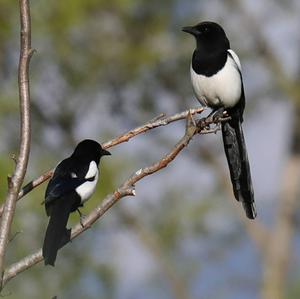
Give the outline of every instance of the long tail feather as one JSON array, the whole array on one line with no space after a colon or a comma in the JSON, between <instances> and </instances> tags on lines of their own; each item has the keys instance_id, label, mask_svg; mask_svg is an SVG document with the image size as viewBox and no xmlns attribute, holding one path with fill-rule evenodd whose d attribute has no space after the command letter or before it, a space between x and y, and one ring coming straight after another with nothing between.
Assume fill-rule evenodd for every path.
<instances>
[{"instance_id":1,"label":"long tail feather","mask_svg":"<svg viewBox=\"0 0 300 299\"><path fill-rule=\"evenodd\" d=\"M253 219L257 216L254 200L254 195L251 177L250 169L246 147L240 119L238 117L222 124L222 131L224 147L228 163L235 198L242 203L244 209L248 218Z\"/></svg>"},{"instance_id":2,"label":"long tail feather","mask_svg":"<svg viewBox=\"0 0 300 299\"><path fill-rule=\"evenodd\" d=\"M71 202L65 198L56 201L58 202L53 203L51 214L48 226L46 232L42 251L45 265L50 265L54 266L57 255L58 250L65 244L70 240L70 230L67 230L66 228L70 212L71 212Z\"/></svg>"}]
</instances>

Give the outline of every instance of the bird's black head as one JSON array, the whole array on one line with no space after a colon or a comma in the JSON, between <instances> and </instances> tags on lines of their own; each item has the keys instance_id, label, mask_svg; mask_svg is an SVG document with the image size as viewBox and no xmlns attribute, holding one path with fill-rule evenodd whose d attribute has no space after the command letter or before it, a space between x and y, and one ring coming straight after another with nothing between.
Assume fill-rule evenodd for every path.
<instances>
[{"instance_id":1,"label":"bird's black head","mask_svg":"<svg viewBox=\"0 0 300 299\"><path fill-rule=\"evenodd\" d=\"M194 26L183 27L182 30L193 35L196 39L197 45L197 49L201 50L212 51L221 51L229 49L230 47L229 41L222 27L218 24L214 22L202 22Z\"/></svg>"},{"instance_id":2,"label":"bird's black head","mask_svg":"<svg viewBox=\"0 0 300 299\"><path fill-rule=\"evenodd\" d=\"M99 143L93 140L87 139L82 141L76 146L76 147L72 155L74 157L78 157L86 159L91 161L93 160L98 164L99 164L100 158L105 155L111 155L111 153L104 149L102 147Z\"/></svg>"}]
</instances>

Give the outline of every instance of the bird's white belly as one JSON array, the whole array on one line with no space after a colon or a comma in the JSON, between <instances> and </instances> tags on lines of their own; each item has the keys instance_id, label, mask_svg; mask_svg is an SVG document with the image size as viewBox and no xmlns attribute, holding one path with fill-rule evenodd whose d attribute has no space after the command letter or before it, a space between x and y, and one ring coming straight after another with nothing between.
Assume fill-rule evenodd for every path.
<instances>
[{"instance_id":1,"label":"bird's white belly","mask_svg":"<svg viewBox=\"0 0 300 299\"><path fill-rule=\"evenodd\" d=\"M222 106L226 108L235 106L240 99L241 93L241 79L240 74L234 60L229 56L228 57L225 66L217 73L210 77L205 77L207 76L197 74L192 68L192 64L190 69L191 73L191 79L193 87L195 93L197 98L202 105L209 106Z\"/></svg>"}]
</instances>

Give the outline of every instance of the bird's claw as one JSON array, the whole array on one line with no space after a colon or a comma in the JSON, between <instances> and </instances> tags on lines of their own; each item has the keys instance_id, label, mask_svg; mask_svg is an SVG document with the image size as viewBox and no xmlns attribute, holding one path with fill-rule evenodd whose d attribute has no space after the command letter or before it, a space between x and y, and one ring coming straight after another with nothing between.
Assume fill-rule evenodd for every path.
<instances>
[{"instance_id":1,"label":"bird's claw","mask_svg":"<svg viewBox=\"0 0 300 299\"><path fill-rule=\"evenodd\" d=\"M209 121L208 123L207 118L202 118L198 120L196 125L200 130L209 129Z\"/></svg>"},{"instance_id":2,"label":"bird's claw","mask_svg":"<svg viewBox=\"0 0 300 299\"><path fill-rule=\"evenodd\" d=\"M212 124L218 125L217 126L217 131L220 127L220 123L223 119L228 117L228 113L226 112L224 108L221 108L216 111L212 111L208 116L197 121L197 127L201 130L210 130Z\"/></svg>"},{"instance_id":3,"label":"bird's claw","mask_svg":"<svg viewBox=\"0 0 300 299\"><path fill-rule=\"evenodd\" d=\"M226 110L224 109L226 108L221 108L217 110L212 116L213 122L217 123L218 122L224 118L228 117L228 114Z\"/></svg>"},{"instance_id":4,"label":"bird's claw","mask_svg":"<svg viewBox=\"0 0 300 299\"><path fill-rule=\"evenodd\" d=\"M83 229L84 227L84 221L86 218L86 216L82 214L80 217L80 223L82 227Z\"/></svg>"},{"instance_id":5,"label":"bird's claw","mask_svg":"<svg viewBox=\"0 0 300 299\"><path fill-rule=\"evenodd\" d=\"M80 223L82 227L83 229L84 227L84 223L83 223L86 217L79 209L76 210L78 211L80 218Z\"/></svg>"},{"instance_id":6,"label":"bird's claw","mask_svg":"<svg viewBox=\"0 0 300 299\"><path fill-rule=\"evenodd\" d=\"M228 114L225 108L219 108L218 110L214 111L213 111L206 117L205 122L209 125L213 123L218 123L224 118L228 117Z\"/></svg>"}]
</instances>

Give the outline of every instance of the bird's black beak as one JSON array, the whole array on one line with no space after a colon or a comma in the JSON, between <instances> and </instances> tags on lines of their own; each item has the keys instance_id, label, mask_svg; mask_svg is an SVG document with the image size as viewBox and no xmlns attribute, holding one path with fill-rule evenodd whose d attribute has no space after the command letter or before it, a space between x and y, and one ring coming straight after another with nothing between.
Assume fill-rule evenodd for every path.
<instances>
[{"instance_id":1,"label":"bird's black beak","mask_svg":"<svg viewBox=\"0 0 300 299\"><path fill-rule=\"evenodd\" d=\"M108 151L104 149L102 149L102 153L103 157L105 155L110 155L112 154Z\"/></svg>"},{"instance_id":2,"label":"bird's black beak","mask_svg":"<svg viewBox=\"0 0 300 299\"><path fill-rule=\"evenodd\" d=\"M183 27L182 30L183 31L191 34L195 36L195 34L196 36L198 32L197 29L193 26L185 26L187 27Z\"/></svg>"}]
</instances>

